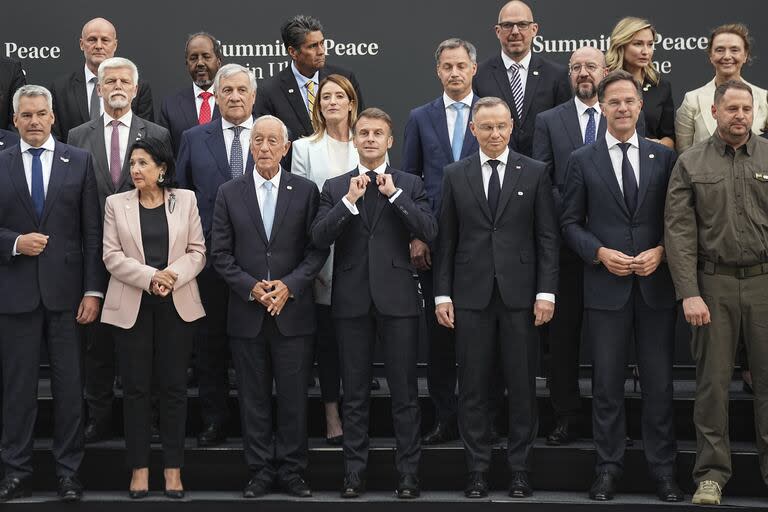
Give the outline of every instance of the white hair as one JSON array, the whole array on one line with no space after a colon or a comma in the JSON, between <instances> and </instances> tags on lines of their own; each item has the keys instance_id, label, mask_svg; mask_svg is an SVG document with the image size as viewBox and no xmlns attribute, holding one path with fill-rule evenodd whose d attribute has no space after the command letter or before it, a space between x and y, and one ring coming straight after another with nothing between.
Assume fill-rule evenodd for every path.
<instances>
[{"instance_id":1,"label":"white hair","mask_svg":"<svg viewBox=\"0 0 768 512\"><path fill-rule=\"evenodd\" d=\"M53 111L52 100L52 96L49 90L42 86L38 85L24 85L14 93L12 101L14 112L18 113L20 101L21 97L34 97L45 96L49 110Z\"/></svg>"},{"instance_id":2,"label":"white hair","mask_svg":"<svg viewBox=\"0 0 768 512\"><path fill-rule=\"evenodd\" d=\"M239 64L231 63L225 65L220 68L215 76L213 83L214 91L218 91L221 79L223 78L227 78L238 73L244 73L248 76L251 88L255 94L257 87L256 78L251 70Z\"/></svg>"},{"instance_id":3,"label":"white hair","mask_svg":"<svg viewBox=\"0 0 768 512\"><path fill-rule=\"evenodd\" d=\"M274 120L281 124L284 139L284 143L290 142L288 134L288 129L284 122L280 119L272 115L263 115L259 117L255 120L253 124L254 130L258 123L269 120Z\"/></svg>"},{"instance_id":4,"label":"white hair","mask_svg":"<svg viewBox=\"0 0 768 512\"><path fill-rule=\"evenodd\" d=\"M104 60L100 65L98 69L98 83L103 85L104 75L107 69L127 68L131 70L134 85L137 85L139 77L138 70L135 64L131 61L127 59L119 57L113 57Z\"/></svg>"}]
</instances>

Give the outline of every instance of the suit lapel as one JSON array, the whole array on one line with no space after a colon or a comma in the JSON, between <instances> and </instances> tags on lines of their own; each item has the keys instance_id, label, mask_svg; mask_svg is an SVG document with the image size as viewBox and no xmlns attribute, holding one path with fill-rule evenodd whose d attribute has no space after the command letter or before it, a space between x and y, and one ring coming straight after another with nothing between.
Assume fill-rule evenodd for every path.
<instances>
[{"instance_id":1,"label":"suit lapel","mask_svg":"<svg viewBox=\"0 0 768 512\"><path fill-rule=\"evenodd\" d=\"M497 207L496 216L496 220L498 220L504 211L509 200L523 171L522 162L521 164L519 156L510 151L507 163L505 167L505 172L504 181L501 187L499 202Z\"/></svg>"},{"instance_id":2,"label":"suit lapel","mask_svg":"<svg viewBox=\"0 0 768 512\"><path fill-rule=\"evenodd\" d=\"M40 225L44 223L51 211L64 181L69 170L69 160L70 158L69 151L65 149L58 142L55 147L51 168L51 173L45 198L44 207Z\"/></svg>"},{"instance_id":3,"label":"suit lapel","mask_svg":"<svg viewBox=\"0 0 768 512\"><path fill-rule=\"evenodd\" d=\"M167 220L169 241L168 250L168 257L171 257L173 245L178 237L180 227L178 221L180 217L175 206L173 212L170 209L170 197L174 197L174 205L177 206L175 193L172 190L164 189L164 207L166 211L166 216Z\"/></svg>"},{"instance_id":4,"label":"suit lapel","mask_svg":"<svg viewBox=\"0 0 768 512\"><path fill-rule=\"evenodd\" d=\"M125 196L124 212L130 233L141 255L141 262L145 264L145 255L143 247L143 243L141 234L140 217L140 210L138 194L138 190L134 190Z\"/></svg>"},{"instance_id":5,"label":"suit lapel","mask_svg":"<svg viewBox=\"0 0 768 512\"><path fill-rule=\"evenodd\" d=\"M241 191L245 205L260 236L266 246L270 245L267 237L264 228L263 219L261 215L257 196L253 180L246 176L243 176L237 179L242 180L242 186Z\"/></svg>"},{"instance_id":6,"label":"suit lapel","mask_svg":"<svg viewBox=\"0 0 768 512\"><path fill-rule=\"evenodd\" d=\"M327 159L328 152L326 151L328 134L326 130L320 140L312 141L307 145L307 151L309 156L311 179L317 183L323 183L330 177L329 168L329 163Z\"/></svg>"},{"instance_id":7,"label":"suit lapel","mask_svg":"<svg viewBox=\"0 0 768 512\"><path fill-rule=\"evenodd\" d=\"M597 129L596 141L603 139L605 135L607 127L607 122L605 116L603 116L601 110L598 111L599 115L598 130Z\"/></svg>"},{"instance_id":8,"label":"suit lapel","mask_svg":"<svg viewBox=\"0 0 768 512\"><path fill-rule=\"evenodd\" d=\"M606 184L611 194L627 217L629 217L629 212L627 208L625 200L620 188L615 174L613 169L613 165L610 157L605 139L603 138L596 143L593 147L594 151L592 156L597 172Z\"/></svg>"},{"instance_id":9,"label":"suit lapel","mask_svg":"<svg viewBox=\"0 0 768 512\"><path fill-rule=\"evenodd\" d=\"M217 119L206 126L206 130L208 134L206 140L206 144L211 154L213 159L216 163L219 171L228 181L231 177L231 173L224 140L221 119Z\"/></svg>"},{"instance_id":10,"label":"suit lapel","mask_svg":"<svg viewBox=\"0 0 768 512\"><path fill-rule=\"evenodd\" d=\"M193 127L198 125L198 120L196 104L196 99L194 95L194 87L187 87L179 97L179 107L185 119L188 126Z\"/></svg>"},{"instance_id":11,"label":"suit lapel","mask_svg":"<svg viewBox=\"0 0 768 512\"><path fill-rule=\"evenodd\" d=\"M290 66L289 66L282 72L281 83L281 87L289 104L291 105L301 123L304 130L309 133L313 131L311 127L311 122L305 105L304 104L303 97ZM291 134L292 137L297 138L302 134Z\"/></svg>"},{"instance_id":12,"label":"suit lapel","mask_svg":"<svg viewBox=\"0 0 768 512\"><path fill-rule=\"evenodd\" d=\"M85 78L84 71L82 70L74 73L71 83L71 91L76 103L82 119L86 121L90 119L87 91L87 85L85 82ZM94 94L98 94L95 88L94 89Z\"/></svg>"},{"instance_id":13,"label":"suit lapel","mask_svg":"<svg viewBox=\"0 0 768 512\"><path fill-rule=\"evenodd\" d=\"M469 127L469 123L471 119L471 112L467 117L466 122L464 138L461 154L461 158L465 158L478 150L476 138L472 133ZM479 100L478 96L474 93L472 103L472 107Z\"/></svg>"},{"instance_id":14,"label":"suit lapel","mask_svg":"<svg viewBox=\"0 0 768 512\"><path fill-rule=\"evenodd\" d=\"M281 170L281 175L280 184L277 196L273 226L270 236L270 242L274 240L292 200L293 196L292 177L290 173L284 170Z\"/></svg>"},{"instance_id":15,"label":"suit lapel","mask_svg":"<svg viewBox=\"0 0 768 512\"><path fill-rule=\"evenodd\" d=\"M530 109L538 87L541 78L539 69L541 65L540 60L534 53L531 58L525 88L524 96L523 115L520 122L527 118Z\"/></svg>"},{"instance_id":16,"label":"suit lapel","mask_svg":"<svg viewBox=\"0 0 768 512\"><path fill-rule=\"evenodd\" d=\"M582 146L584 142L581 136L581 130L578 116L579 116L574 100L569 100L562 108L560 111L560 118L572 144L572 148L576 149ZM595 115L600 115L599 112Z\"/></svg>"},{"instance_id":17,"label":"suit lapel","mask_svg":"<svg viewBox=\"0 0 768 512\"><path fill-rule=\"evenodd\" d=\"M639 177L638 204L637 202L636 214L640 209L647 192L651 177L655 170L656 155L652 152L651 145L647 140L639 136L639 156L640 168L638 171Z\"/></svg>"},{"instance_id":18,"label":"suit lapel","mask_svg":"<svg viewBox=\"0 0 768 512\"><path fill-rule=\"evenodd\" d=\"M357 209L360 216L368 230L372 232L372 220L374 219L369 219L367 213L367 209L365 206L365 196L363 195L356 204ZM351 179L362 174L358 166L353 171L349 176L349 178L346 183L346 187L348 190Z\"/></svg>"},{"instance_id":19,"label":"suit lapel","mask_svg":"<svg viewBox=\"0 0 768 512\"><path fill-rule=\"evenodd\" d=\"M715 118L710 114L715 90L714 79L703 87L703 89L697 96L700 112L709 135L712 135L717 129Z\"/></svg>"},{"instance_id":20,"label":"suit lapel","mask_svg":"<svg viewBox=\"0 0 768 512\"><path fill-rule=\"evenodd\" d=\"M477 153L472 160L466 176L470 188L479 204L481 209L489 222L493 222L490 211L487 198L484 190L479 153Z\"/></svg>"},{"instance_id":21,"label":"suit lapel","mask_svg":"<svg viewBox=\"0 0 768 512\"><path fill-rule=\"evenodd\" d=\"M122 190L130 179L130 153L129 151L134 142L144 138L146 138L146 122L134 114L132 120L127 142L127 146L125 149L125 154L119 182L116 191Z\"/></svg>"},{"instance_id":22,"label":"suit lapel","mask_svg":"<svg viewBox=\"0 0 768 512\"><path fill-rule=\"evenodd\" d=\"M96 122L91 124L92 134L92 145L93 149L92 153L95 159L96 170L101 176L111 193L115 191L111 176L105 143L105 136L104 119L102 115Z\"/></svg>"},{"instance_id":23,"label":"suit lapel","mask_svg":"<svg viewBox=\"0 0 768 512\"><path fill-rule=\"evenodd\" d=\"M449 162L453 161L452 149L450 143L450 135L448 132L446 110L441 96L431 104L428 110L428 114L434 129L440 146L443 150Z\"/></svg>"},{"instance_id":24,"label":"suit lapel","mask_svg":"<svg viewBox=\"0 0 768 512\"><path fill-rule=\"evenodd\" d=\"M31 199L30 189L27 183L20 146L8 150L16 153L13 157L13 161L10 172L10 177L15 189L30 217L34 220L36 224L39 223L35 209Z\"/></svg>"}]
</instances>

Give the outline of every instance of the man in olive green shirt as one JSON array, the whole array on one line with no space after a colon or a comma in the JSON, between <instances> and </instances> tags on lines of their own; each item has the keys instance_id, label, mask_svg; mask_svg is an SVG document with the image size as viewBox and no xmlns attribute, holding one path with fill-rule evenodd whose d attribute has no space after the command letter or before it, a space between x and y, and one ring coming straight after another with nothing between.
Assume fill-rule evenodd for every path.
<instances>
[{"instance_id":1,"label":"man in olive green shirt","mask_svg":"<svg viewBox=\"0 0 768 512\"><path fill-rule=\"evenodd\" d=\"M697 367L697 383L694 418L697 435L697 457L692 476L699 486L692 503L719 504L722 488L732 475L728 431L728 410L729 390L740 331L745 342L753 376L754 401L759 459L763 479L768 483L768 315L768 141L752 135L753 101L751 89L740 81L729 81L717 87L711 112L717 123L717 131L710 139L692 147L679 157L669 182L665 216L665 240L667 257L678 298L682 300L686 320L692 325L692 351Z\"/></svg>"}]
</instances>

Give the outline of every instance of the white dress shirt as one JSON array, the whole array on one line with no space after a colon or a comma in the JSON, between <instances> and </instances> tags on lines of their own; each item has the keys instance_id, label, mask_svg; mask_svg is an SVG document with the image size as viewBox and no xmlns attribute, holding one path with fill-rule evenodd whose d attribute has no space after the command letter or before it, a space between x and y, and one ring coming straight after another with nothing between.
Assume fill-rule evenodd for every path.
<instances>
[{"instance_id":1,"label":"white dress shirt","mask_svg":"<svg viewBox=\"0 0 768 512\"><path fill-rule=\"evenodd\" d=\"M456 110L451 106L455 103L463 103L466 107L464 110L464 115L465 125L462 129L462 133L464 136L467 128L467 122L471 116L470 114L474 95L472 91L464 98L456 102L445 93L443 95L443 101L445 106L448 132L450 145L453 146L453 138L457 114Z\"/></svg>"},{"instance_id":2,"label":"white dress shirt","mask_svg":"<svg viewBox=\"0 0 768 512\"><path fill-rule=\"evenodd\" d=\"M586 104L576 97L574 97L574 102L576 107L579 124L581 132L581 140L584 141L588 122L590 116L586 111L590 108L595 108L595 113L593 114L595 122L595 137L597 140L597 132L602 114L598 102L591 106Z\"/></svg>"},{"instance_id":3,"label":"white dress shirt","mask_svg":"<svg viewBox=\"0 0 768 512\"><path fill-rule=\"evenodd\" d=\"M193 83L193 92L195 99L196 111L197 117L199 120L201 107L203 103L203 99L199 95L204 92L214 93L212 84L208 89L205 90ZM210 96L207 101L209 105L212 118L215 105L215 96Z\"/></svg>"},{"instance_id":4,"label":"white dress shirt","mask_svg":"<svg viewBox=\"0 0 768 512\"><path fill-rule=\"evenodd\" d=\"M308 78L301 74L293 61L291 63L291 69L297 82L298 88L302 96L304 105L310 115L308 103L308 92L306 84L311 80L314 84L315 95L317 94L319 85L319 71L316 71L312 78ZM318 100L316 97L315 101L317 105Z\"/></svg>"},{"instance_id":5,"label":"white dress shirt","mask_svg":"<svg viewBox=\"0 0 768 512\"><path fill-rule=\"evenodd\" d=\"M502 49L501 55L508 77L508 84L511 82L512 74L510 67L513 63L517 63L520 66L518 70L522 88L524 95L526 87L528 71L529 69L532 54L530 50L525 57L519 62L514 60L505 54Z\"/></svg>"},{"instance_id":6,"label":"white dress shirt","mask_svg":"<svg viewBox=\"0 0 768 512\"><path fill-rule=\"evenodd\" d=\"M85 68L85 77L87 96L87 102L86 104L90 110L90 103L92 94L98 94L96 88L96 84L89 82L93 78L99 78L95 74L91 72L86 64ZM100 108L100 113L104 113L103 103L103 99L99 102Z\"/></svg>"},{"instance_id":7,"label":"white dress shirt","mask_svg":"<svg viewBox=\"0 0 768 512\"><path fill-rule=\"evenodd\" d=\"M623 184L622 171L623 153L621 149L618 145L621 142L606 131L605 137L614 172L620 189L623 194ZM639 186L639 169L640 165L639 150L639 145L637 132L635 132L627 142L631 144L627 152L630 163L633 169L636 180Z\"/></svg>"},{"instance_id":8,"label":"white dress shirt","mask_svg":"<svg viewBox=\"0 0 768 512\"><path fill-rule=\"evenodd\" d=\"M282 170L281 166L276 175L269 180L267 180L254 169L253 177L260 213L263 219L264 214L263 207L265 202L266 192L266 188L263 186L266 181L270 181L274 187L272 192L275 198L275 203L276 205L277 195L279 190L279 186Z\"/></svg>"},{"instance_id":9,"label":"white dress shirt","mask_svg":"<svg viewBox=\"0 0 768 512\"><path fill-rule=\"evenodd\" d=\"M491 165L487 162L490 160L496 160L500 162L497 167L497 172L499 176L500 184L503 188L506 165L509 157L509 149L505 148L504 152L496 158L489 157L480 150L479 153L481 164L482 181L485 195L487 199L489 185L492 172ZM536 300L543 300L555 303L555 295L551 293L536 293ZM452 303L451 296L435 296L435 303L436 306L442 303Z\"/></svg>"},{"instance_id":10,"label":"white dress shirt","mask_svg":"<svg viewBox=\"0 0 768 512\"><path fill-rule=\"evenodd\" d=\"M239 137L243 154L243 159L244 171L247 164L250 147L251 133L253 122L252 116L248 116L247 119L238 125L244 128L241 132ZM222 117L222 126L227 158L227 162L231 161L231 147L234 140L234 132L232 129L235 125Z\"/></svg>"},{"instance_id":11,"label":"white dress shirt","mask_svg":"<svg viewBox=\"0 0 768 512\"><path fill-rule=\"evenodd\" d=\"M125 158L128 142L131 123L133 115L130 109L119 119L120 123L118 130L121 169ZM108 113L104 112L103 116L104 130L104 136L106 152L106 161L111 164L111 141L113 128L111 124L114 119Z\"/></svg>"},{"instance_id":12,"label":"white dress shirt","mask_svg":"<svg viewBox=\"0 0 768 512\"><path fill-rule=\"evenodd\" d=\"M378 175L385 173L387 165L386 159L385 162L375 169L372 170L368 169L363 165L359 163L358 168L360 175L365 174L372 171ZM346 195L341 200L353 215L358 215L359 211L356 205L347 200ZM403 189L397 188L395 193L390 197L388 199L390 203L393 203L402 192ZM375 183L369 183L369 186L376 186Z\"/></svg>"}]
</instances>

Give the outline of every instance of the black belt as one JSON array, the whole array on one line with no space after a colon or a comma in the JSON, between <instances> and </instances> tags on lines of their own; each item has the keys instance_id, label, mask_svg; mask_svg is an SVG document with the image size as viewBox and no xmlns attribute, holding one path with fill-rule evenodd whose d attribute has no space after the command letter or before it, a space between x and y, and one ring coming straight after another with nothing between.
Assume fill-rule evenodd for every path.
<instances>
[{"instance_id":1,"label":"black belt","mask_svg":"<svg viewBox=\"0 0 768 512\"><path fill-rule=\"evenodd\" d=\"M710 262L698 262L698 269L709 275L714 275L714 274L730 276L738 279L742 279L768 274L768 263L762 263L750 266L738 266L721 264L717 264Z\"/></svg>"}]
</instances>

